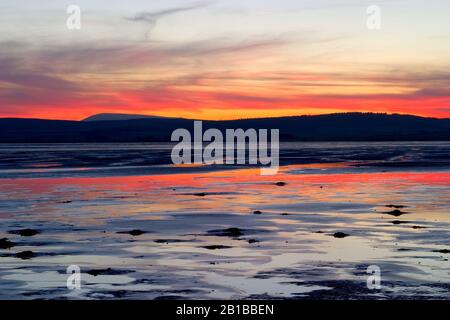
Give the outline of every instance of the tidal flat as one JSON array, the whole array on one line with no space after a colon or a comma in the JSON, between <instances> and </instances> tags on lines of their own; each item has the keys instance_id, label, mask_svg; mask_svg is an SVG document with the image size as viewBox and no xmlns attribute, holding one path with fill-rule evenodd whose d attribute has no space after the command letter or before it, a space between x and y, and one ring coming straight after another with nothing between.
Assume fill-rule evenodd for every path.
<instances>
[{"instance_id":1,"label":"tidal flat","mask_svg":"<svg viewBox=\"0 0 450 320\"><path fill-rule=\"evenodd\" d=\"M278 176L261 176L259 168L196 168L171 170L170 165L154 166L150 169L127 169L121 164L114 168L71 166L60 168L42 164L48 161L0 169L0 299L450 299L450 287L450 170L445 161L446 150L436 166L420 166L411 152L387 156L394 161L367 158L338 161L332 157L327 161L291 161L281 167ZM67 267L77 264L81 271L81 290L70 290L66 287ZM376 265L381 269L381 289L369 289L367 267ZM416 165L398 165L412 158ZM419 148L405 146L407 151ZM339 152L324 152L328 156Z\"/></svg>"}]
</instances>

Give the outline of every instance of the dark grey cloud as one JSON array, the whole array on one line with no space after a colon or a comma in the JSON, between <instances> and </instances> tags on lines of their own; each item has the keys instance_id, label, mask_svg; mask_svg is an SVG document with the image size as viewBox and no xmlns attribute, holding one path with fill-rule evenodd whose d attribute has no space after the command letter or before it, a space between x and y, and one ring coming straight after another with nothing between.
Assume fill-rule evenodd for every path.
<instances>
[{"instance_id":1,"label":"dark grey cloud","mask_svg":"<svg viewBox=\"0 0 450 320\"><path fill-rule=\"evenodd\" d=\"M12 84L16 86L29 87L36 89L61 90L65 91L78 90L80 87L73 82L64 79L57 75L48 74L42 73L30 66L28 66L26 62L30 60L30 58L26 59L17 54L11 53L10 55L6 54L0 54L0 82Z\"/></svg>"},{"instance_id":2,"label":"dark grey cloud","mask_svg":"<svg viewBox=\"0 0 450 320\"><path fill-rule=\"evenodd\" d=\"M252 62L259 57L266 57L282 46L292 44L292 40L280 36L245 39L217 38L200 41L188 41L181 43L126 42L112 43L83 42L72 46L58 45L37 48L31 44L23 43L0 43L0 84L7 84L0 88L0 105L17 108L38 103L56 107L69 101L82 104L92 100L97 106L102 105L113 106L122 103L118 98L105 94L104 89L124 91L145 87L150 92L148 102L162 94L161 99L166 99L167 104L181 98L183 87L199 86L219 86L227 81L227 85L231 88L235 84L241 91L243 79L262 88L274 85L299 89L299 96L282 97L242 95L235 92L210 94L206 98L200 94L196 98L198 103L210 98L219 101L243 101L251 107L271 103L275 105L294 102L300 98L309 98L301 93L303 87L332 86L401 86L412 90L404 93L372 95L367 94L311 95L310 101L324 99L379 99L390 98L411 100L434 97L441 100L450 97L450 73L445 69L421 68L414 66L391 69L374 73L362 71L358 73L308 72L298 72L294 65L292 70L275 70L252 73L238 68L248 61ZM156 77L134 77L142 70L155 70ZM219 64L229 67L229 71L217 71L213 68L209 69L209 62L214 67ZM170 70L177 70L176 75L170 75ZM166 68L169 72L166 77Z\"/></svg>"},{"instance_id":3,"label":"dark grey cloud","mask_svg":"<svg viewBox=\"0 0 450 320\"><path fill-rule=\"evenodd\" d=\"M221 38L175 44L133 43L107 43L85 42L71 46L59 45L38 48L26 42L8 46L0 41L0 84L6 84L4 87L0 86L0 105L5 105L11 110L38 103L53 106L63 105L68 101L83 102L88 98L96 98L96 106L103 101L110 106L119 102L103 95L101 91L114 85L118 87L124 85L123 90L128 90L125 86L146 85L161 91L160 87L190 85L203 80L203 76L191 74L181 78L164 77L164 71L158 71L161 79L137 79L133 76L135 71L144 68L179 69L187 67L186 72L191 72L193 65L198 66L203 63L216 62L218 58L233 60L241 53L253 54L257 51L279 46L284 42L279 39L264 38L257 40L250 39L242 41Z\"/></svg>"},{"instance_id":4,"label":"dark grey cloud","mask_svg":"<svg viewBox=\"0 0 450 320\"><path fill-rule=\"evenodd\" d=\"M260 56L259 51L268 54L268 49L274 49L289 44L289 39L262 37L258 39L251 39L239 40L224 38L218 38L173 44L138 42L116 43L104 43L88 42L78 43L71 46L48 46L44 49L34 49L30 47L20 51L11 51L8 57L21 57L29 63L29 68L41 74L80 73L89 73L102 75L119 72L131 72L144 68L162 68L166 67L170 69L182 68L217 63L217 59L227 60L234 64L239 63L243 59L243 55L250 56L254 60L254 56ZM25 56L20 52L27 52ZM20 66L16 66L17 71Z\"/></svg>"}]
</instances>

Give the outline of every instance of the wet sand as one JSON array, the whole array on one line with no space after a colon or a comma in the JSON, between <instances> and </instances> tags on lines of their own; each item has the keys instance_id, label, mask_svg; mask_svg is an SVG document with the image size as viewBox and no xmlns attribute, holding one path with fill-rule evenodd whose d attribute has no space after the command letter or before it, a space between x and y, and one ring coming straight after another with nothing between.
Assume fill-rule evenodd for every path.
<instances>
[{"instance_id":1,"label":"wet sand","mask_svg":"<svg viewBox=\"0 0 450 320\"><path fill-rule=\"evenodd\" d=\"M450 299L450 265L448 261L450 245L450 172L404 170L395 172L348 170L344 164L286 165L275 177L262 177L256 169L108 177L67 177L0 179L0 243L0 299L341 299ZM82 290L70 291L66 287L68 265L78 265L82 272ZM369 290L366 285L368 265L378 265L381 269L381 290Z\"/></svg>"}]
</instances>

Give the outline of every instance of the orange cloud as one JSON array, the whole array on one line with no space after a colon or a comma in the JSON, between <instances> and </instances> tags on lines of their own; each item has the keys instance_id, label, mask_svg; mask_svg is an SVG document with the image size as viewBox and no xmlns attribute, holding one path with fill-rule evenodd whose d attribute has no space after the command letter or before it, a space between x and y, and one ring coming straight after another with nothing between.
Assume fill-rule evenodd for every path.
<instances>
[{"instance_id":1,"label":"orange cloud","mask_svg":"<svg viewBox=\"0 0 450 320\"><path fill-rule=\"evenodd\" d=\"M78 120L94 114L106 112L131 113L204 119L227 119L284 116L351 111L401 113L435 117L450 117L450 73L432 70L415 71L398 69L394 72L381 70L375 71L347 69L339 72L320 69L313 71L267 62L271 50L286 45L286 41L278 38L235 43L212 40L174 46L150 45L110 46L82 46L78 48L59 48L35 50L11 47L0 55L0 117L28 117ZM262 52L266 53L261 61L260 57Z\"/></svg>"}]
</instances>

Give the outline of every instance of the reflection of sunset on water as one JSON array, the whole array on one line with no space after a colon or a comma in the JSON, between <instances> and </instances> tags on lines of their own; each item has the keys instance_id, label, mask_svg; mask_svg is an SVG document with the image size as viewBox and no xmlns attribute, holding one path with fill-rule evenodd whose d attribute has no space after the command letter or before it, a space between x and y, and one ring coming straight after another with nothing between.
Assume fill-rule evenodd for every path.
<instances>
[{"instance_id":1,"label":"reflection of sunset on water","mask_svg":"<svg viewBox=\"0 0 450 320\"><path fill-rule=\"evenodd\" d=\"M44 246L28 248L38 252L55 252L50 256L36 257L31 262L41 263L51 270L61 263L79 264L86 268L112 267L118 269L132 268L135 272L124 277L111 277L110 281L126 284L139 297L153 297L158 295L152 285L138 285L134 282L152 273L162 275L170 271L164 283L170 283L168 291L183 287L183 277L198 277L200 287L195 297L215 298L246 297L257 293L262 280L257 281L259 275L263 275L272 288L282 287L285 291L272 293L288 298L294 293L328 289L320 279L343 279L359 281L353 270L355 266L374 263L393 270L386 281L396 281L402 277L402 270L408 269L412 285L420 282L449 281L447 261L437 250L444 249L450 228L449 205L450 173L421 171L360 173L356 172L331 173L349 167L338 163L285 166L277 176L259 176L260 168L219 171L108 177L75 177L19 179L3 179L0 188L0 203L10 203L1 215L4 221L15 220L18 226L41 226ZM298 269L314 281L305 286L281 284L290 281L305 281L290 271ZM216 236L211 231L239 227L243 233L236 237ZM136 237L116 233L134 229L145 230L144 234ZM14 257L2 257L8 265L19 265ZM393 216L388 205L405 206ZM335 231L350 235L344 239L333 238ZM321 277L315 276L315 268L325 268ZM405 287L403 294L408 297L409 291ZM12 236L0 233L0 238ZM98 284L108 291L106 284ZM10 275L11 280L21 276ZM41 276L37 271L32 278Z\"/></svg>"}]
</instances>

